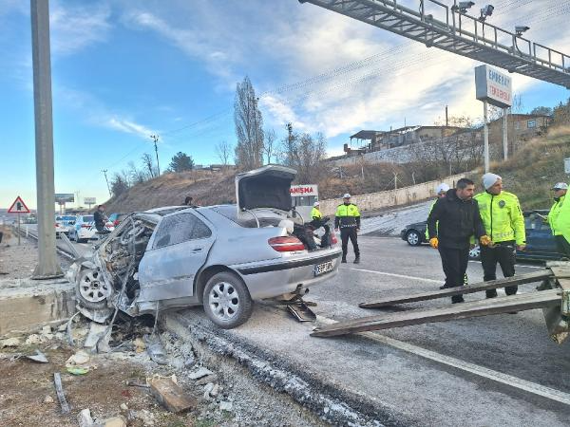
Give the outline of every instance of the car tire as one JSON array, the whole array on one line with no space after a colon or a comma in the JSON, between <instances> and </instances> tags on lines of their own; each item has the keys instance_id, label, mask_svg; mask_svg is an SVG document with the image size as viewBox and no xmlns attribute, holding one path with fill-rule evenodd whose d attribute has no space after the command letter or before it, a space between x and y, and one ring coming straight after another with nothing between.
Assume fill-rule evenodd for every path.
<instances>
[{"instance_id":1,"label":"car tire","mask_svg":"<svg viewBox=\"0 0 570 427\"><path fill-rule=\"evenodd\" d=\"M235 274L228 272L222 272L216 274L208 280L203 293L203 306L206 314L212 322L224 329L232 329L244 323L250 318L253 308L253 303L249 291L243 281Z\"/></svg>"},{"instance_id":2,"label":"car tire","mask_svg":"<svg viewBox=\"0 0 570 427\"><path fill-rule=\"evenodd\" d=\"M107 284L100 277L100 270L84 269L80 274L76 284L76 299L81 305L89 309L98 310L106 307L108 298L112 295L113 291L112 286Z\"/></svg>"},{"instance_id":3,"label":"car tire","mask_svg":"<svg viewBox=\"0 0 570 427\"><path fill-rule=\"evenodd\" d=\"M406 235L406 239L407 243L411 246L417 246L421 245L422 241L422 239L419 233L415 230L410 230Z\"/></svg>"}]
</instances>

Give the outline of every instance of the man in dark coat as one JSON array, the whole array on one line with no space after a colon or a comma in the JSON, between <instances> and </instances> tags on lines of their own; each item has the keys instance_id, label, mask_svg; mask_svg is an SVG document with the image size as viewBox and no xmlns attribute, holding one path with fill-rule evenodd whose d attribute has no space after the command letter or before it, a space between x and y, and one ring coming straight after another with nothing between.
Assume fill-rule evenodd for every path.
<instances>
[{"instance_id":1,"label":"man in dark coat","mask_svg":"<svg viewBox=\"0 0 570 427\"><path fill-rule=\"evenodd\" d=\"M469 251L472 235L483 245L489 244L490 239L485 234L477 202L473 200L474 188L474 182L466 178L462 178L457 183L456 188L448 191L445 197L437 200L428 218L429 241L431 246L439 250L446 279L444 287L449 288L463 286L468 263ZM459 303L464 302L462 295L452 296L452 303Z\"/></svg>"}]
</instances>

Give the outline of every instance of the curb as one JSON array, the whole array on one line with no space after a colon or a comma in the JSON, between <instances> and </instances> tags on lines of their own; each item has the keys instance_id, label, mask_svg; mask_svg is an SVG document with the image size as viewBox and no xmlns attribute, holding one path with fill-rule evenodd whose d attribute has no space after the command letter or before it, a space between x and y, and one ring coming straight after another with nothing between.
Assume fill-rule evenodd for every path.
<instances>
[{"instance_id":1,"label":"curb","mask_svg":"<svg viewBox=\"0 0 570 427\"><path fill-rule=\"evenodd\" d=\"M414 425L407 420L398 420L391 412L390 408L382 407L381 403L343 390L336 384L330 383L311 372L306 372L296 366L290 366L288 361L275 354L270 354L247 343L242 342L221 329L211 329L216 327L198 319L189 319L177 313L165 313L161 320L162 326L182 340L189 342L202 358L206 359L211 355L230 358L249 371L253 378L278 392L287 394L290 398L310 411L323 420L333 425L377 427L387 426L400 427Z\"/></svg>"}]
</instances>

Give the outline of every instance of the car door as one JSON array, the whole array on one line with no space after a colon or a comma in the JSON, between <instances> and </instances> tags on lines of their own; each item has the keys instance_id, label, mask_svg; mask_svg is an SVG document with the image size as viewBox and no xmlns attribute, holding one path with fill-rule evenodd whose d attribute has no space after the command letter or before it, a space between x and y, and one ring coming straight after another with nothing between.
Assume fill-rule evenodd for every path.
<instances>
[{"instance_id":1,"label":"car door","mask_svg":"<svg viewBox=\"0 0 570 427\"><path fill-rule=\"evenodd\" d=\"M210 249L215 240L214 227L191 211L184 211L165 216L160 222L149 242L148 247L139 265L139 277L141 292L138 301L156 301L193 296L194 291L193 286L195 276L197 272L205 263Z\"/></svg>"}]
</instances>

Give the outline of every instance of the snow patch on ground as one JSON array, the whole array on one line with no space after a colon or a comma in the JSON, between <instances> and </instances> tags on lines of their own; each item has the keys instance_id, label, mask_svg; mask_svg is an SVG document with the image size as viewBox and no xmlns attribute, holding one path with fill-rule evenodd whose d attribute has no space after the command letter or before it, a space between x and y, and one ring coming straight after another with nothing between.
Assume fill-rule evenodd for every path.
<instances>
[{"instance_id":1,"label":"snow patch on ground","mask_svg":"<svg viewBox=\"0 0 570 427\"><path fill-rule=\"evenodd\" d=\"M414 205L391 210L381 215L362 219L361 226L361 235L373 233L378 234L392 236L399 236L401 230L407 225L427 220L430 208L434 200L429 201Z\"/></svg>"}]
</instances>

